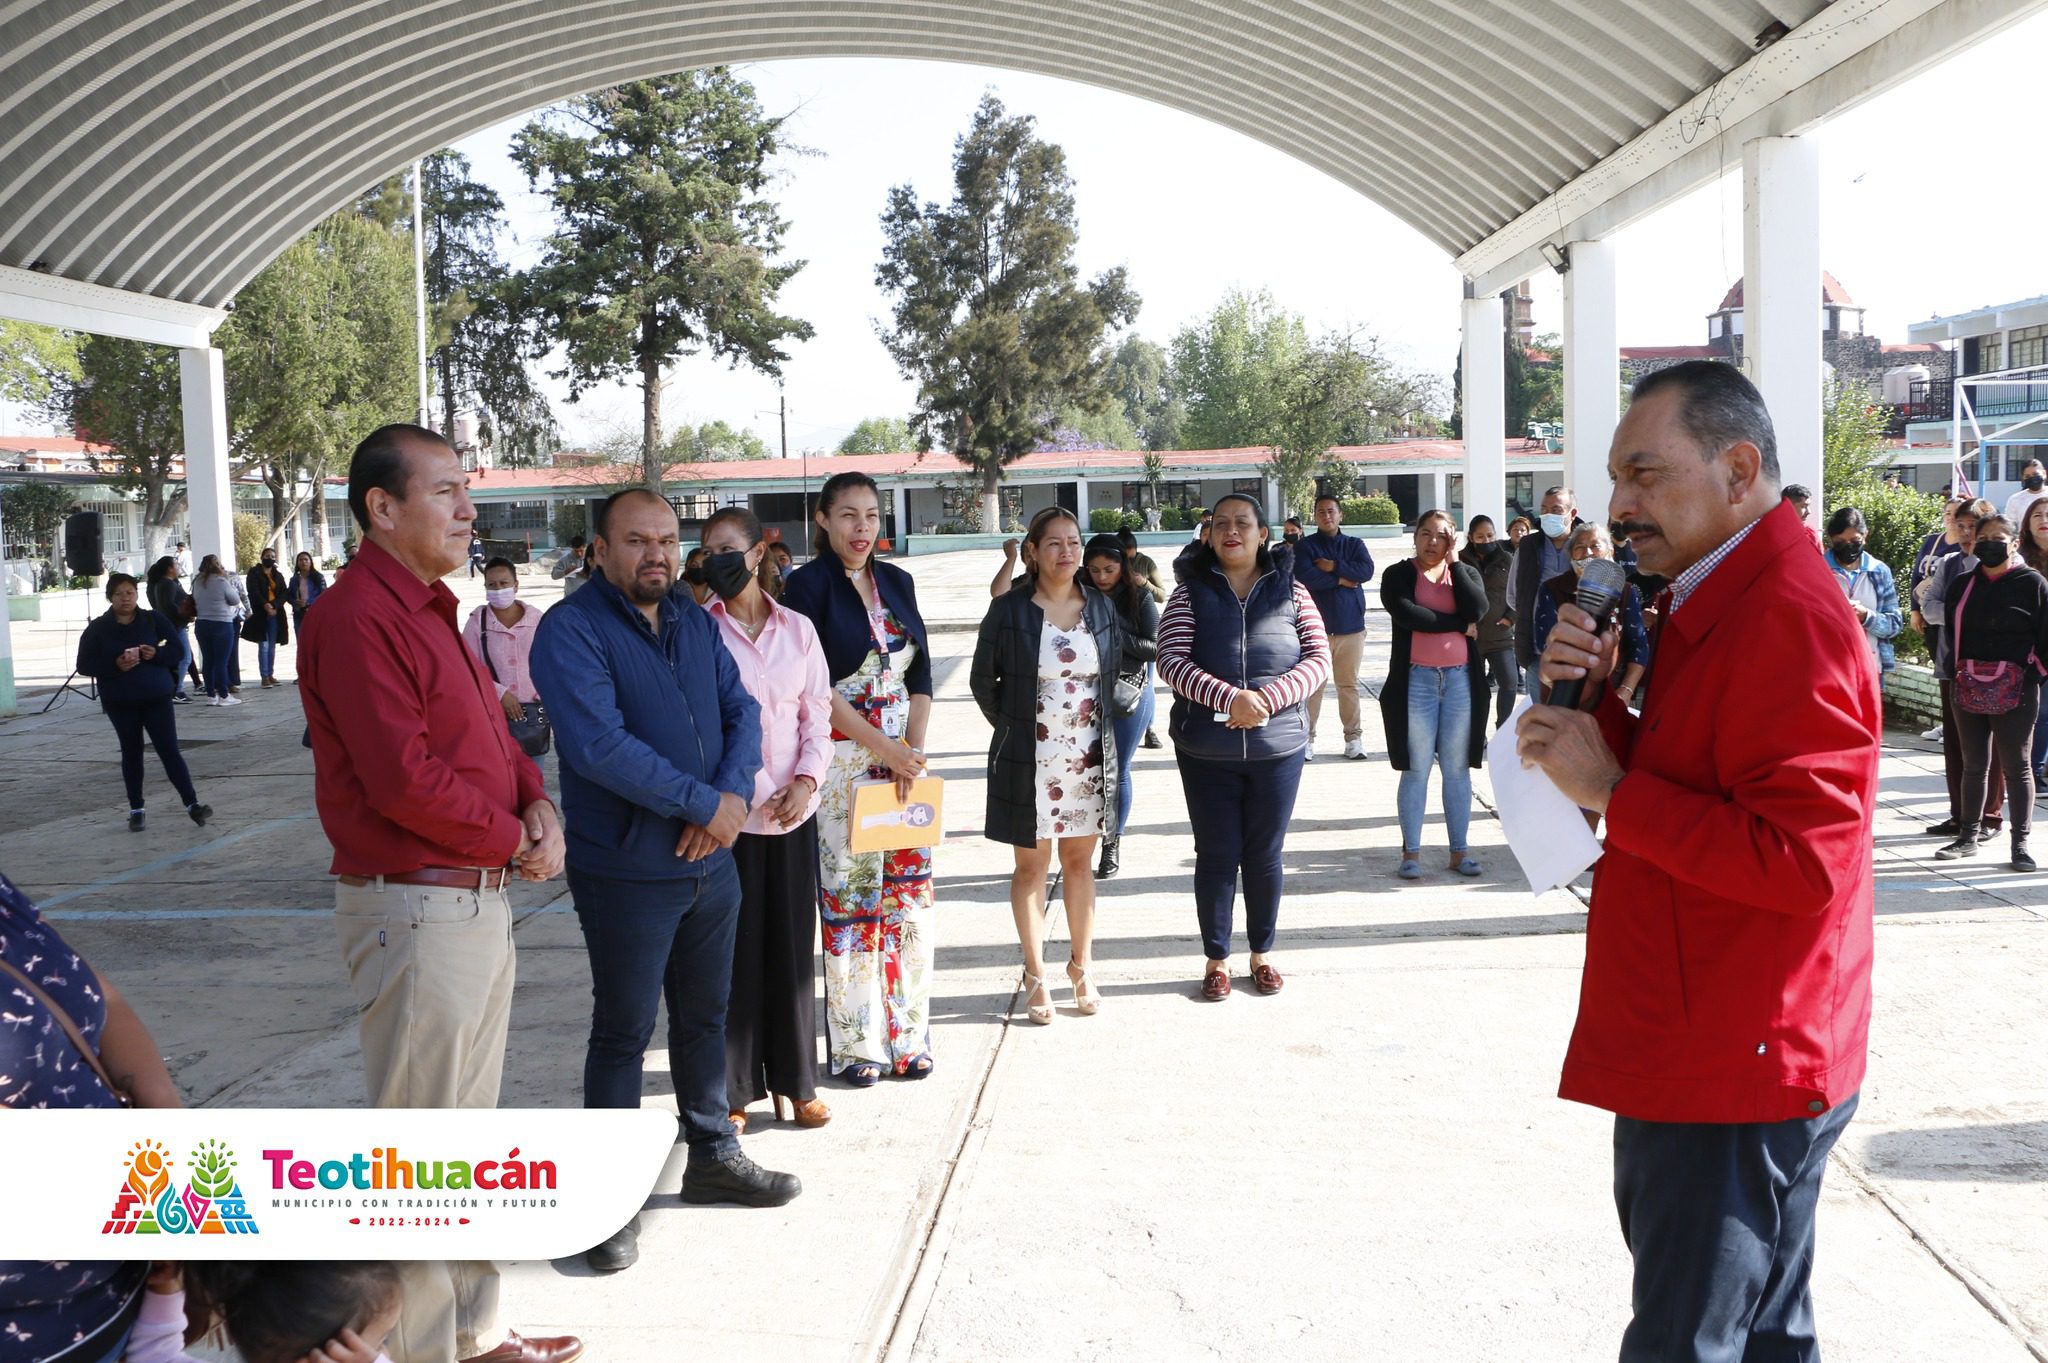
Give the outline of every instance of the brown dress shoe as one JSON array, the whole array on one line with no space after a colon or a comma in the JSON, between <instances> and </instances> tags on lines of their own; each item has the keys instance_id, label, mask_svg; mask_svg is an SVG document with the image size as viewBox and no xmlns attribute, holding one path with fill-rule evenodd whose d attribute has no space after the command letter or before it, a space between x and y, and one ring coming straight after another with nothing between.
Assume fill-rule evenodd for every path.
<instances>
[{"instance_id":1,"label":"brown dress shoe","mask_svg":"<svg viewBox=\"0 0 2048 1363\"><path fill-rule=\"evenodd\" d=\"M584 1354L584 1345L580 1339L570 1336L527 1339L509 1330L504 1341L489 1352L466 1359L460 1363L568 1363Z\"/></svg>"},{"instance_id":2,"label":"brown dress shoe","mask_svg":"<svg viewBox=\"0 0 2048 1363\"><path fill-rule=\"evenodd\" d=\"M1232 991L1232 984L1226 969L1215 969L1206 971L1199 996L1205 1001L1220 1001L1228 998Z\"/></svg>"},{"instance_id":3,"label":"brown dress shoe","mask_svg":"<svg viewBox=\"0 0 2048 1363\"><path fill-rule=\"evenodd\" d=\"M1269 964L1263 963L1253 967L1251 972L1253 981L1259 993L1266 995L1276 994L1283 988L1284 982L1279 972Z\"/></svg>"}]
</instances>

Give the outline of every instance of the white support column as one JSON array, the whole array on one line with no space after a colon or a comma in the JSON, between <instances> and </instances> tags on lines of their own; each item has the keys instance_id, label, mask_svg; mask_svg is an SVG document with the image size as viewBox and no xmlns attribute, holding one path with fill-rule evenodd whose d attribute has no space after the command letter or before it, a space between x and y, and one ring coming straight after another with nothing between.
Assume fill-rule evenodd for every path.
<instances>
[{"instance_id":1,"label":"white support column","mask_svg":"<svg viewBox=\"0 0 2048 1363\"><path fill-rule=\"evenodd\" d=\"M1086 476L1076 478L1076 516L1084 543L1090 535L1089 524L1090 508L1089 489Z\"/></svg>"},{"instance_id":2,"label":"white support column","mask_svg":"<svg viewBox=\"0 0 2048 1363\"><path fill-rule=\"evenodd\" d=\"M1492 518L1497 525L1505 525L1504 351L1503 308L1498 294L1464 298L1461 317L1462 345L1461 393L1464 454L1464 511L1467 519L1482 513Z\"/></svg>"},{"instance_id":3,"label":"white support column","mask_svg":"<svg viewBox=\"0 0 2048 1363\"><path fill-rule=\"evenodd\" d=\"M4 566L4 552L5 538L4 523L0 523L0 718L16 713L16 700L13 655L11 640L11 610L9 606L9 582Z\"/></svg>"},{"instance_id":4,"label":"white support column","mask_svg":"<svg viewBox=\"0 0 2048 1363\"><path fill-rule=\"evenodd\" d=\"M1820 217L1818 149L1810 138L1776 137L1756 139L1744 145L1744 282L1745 370L1761 391L1775 428L1782 482L1806 485L1811 491L1814 517L1827 505L1821 485L1822 402Z\"/></svg>"},{"instance_id":5,"label":"white support column","mask_svg":"<svg viewBox=\"0 0 2048 1363\"><path fill-rule=\"evenodd\" d=\"M911 529L909 518L908 494L905 486L899 482L892 487L892 502L895 525L892 543L896 552L902 552L904 547L903 541L908 537Z\"/></svg>"},{"instance_id":6,"label":"white support column","mask_svg":"<svg viewBox=\"0 0 2048 1363\"><path fill-rule=\"evenodd\" d=\"M1566 483L1573 487L1580 507L1591 509L1593 519L1604 520L1608 486L1607 458L1619 416L1620 374L1617 317L1616 253L1611 240L1589 240L1570 243L1567 249L1569 268L1562 278L1564 319L1563 402Z\"/></svg>"},{"instance_id":7,"label":"white support column","mask_svg":"<svg viewBox=\"0 0 2048 1363\"><path fill-rule=\"evenodd\" d=\"M181 392L191 547L196 562L210 552L219 555L223 568L237 569L233 531L229 437L225 405L223 353L217 348L180 348Z\"/></svg>"},{"instance_id":8,"label":"white support column","mask_svg":"<svg viewBox=\"0 0 2048 1363\"><path fill-rule=\"evenodd\" d=\"M1448 510L1447 479L1447 472L1440 468L1431 472L1431 497L1424 509L1441 509Z\"/></svg>"}]
</instances>

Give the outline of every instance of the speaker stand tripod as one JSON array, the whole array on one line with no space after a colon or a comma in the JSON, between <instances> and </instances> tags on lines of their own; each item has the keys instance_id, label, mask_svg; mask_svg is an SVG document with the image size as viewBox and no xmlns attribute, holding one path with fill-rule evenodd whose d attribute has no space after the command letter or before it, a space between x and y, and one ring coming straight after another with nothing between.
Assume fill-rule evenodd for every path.
<instances>
[{"instance_id":1,"label":"speaker stand tripod","mask_svg":"<svg viewBox=\"0 0 2048 1363\"><path fill-rule=\"evenodd\" d=\"M98 700L96 679L88 679L87 687L82 689L73 684L78 673L74 669L38 713L45 714L67 694L77 694L91 700Z\"/></svg>"}]
</instances>

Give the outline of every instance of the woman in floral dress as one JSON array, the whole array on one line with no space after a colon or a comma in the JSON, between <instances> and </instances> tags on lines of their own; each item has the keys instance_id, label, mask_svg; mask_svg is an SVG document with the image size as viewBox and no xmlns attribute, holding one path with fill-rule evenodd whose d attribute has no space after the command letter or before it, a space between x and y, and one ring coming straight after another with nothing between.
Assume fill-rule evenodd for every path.
<instances>
[{"instance_id":1,"label":"woman in floral dress","mask_svg":"<svg viewBox=\"0 0 2048 1363\"><path fill-rule=\"evenodd\" d=\"M1042 958L1048 870L1057 847L1071 947L1068 971L1078 1012L1093 1015L1101 1000L1090 979L1095 893L1094 855L1116 803L1118 765L1112 715L1117 667L1123 650L1122 624L1112 603L1078 577L1083 555L1080 528L1072 513L1054 507L1035 518L1027 537L1029 580L993 603L981 626L969 684L977 702L994 729L990 747L986 836L1015 848L1011 900L1024 960L1023 987L1030 1019L1044 1026L1055 1016Z\"/></svg>"},{"instance_id":2,"label":"woman in floral dress","mask_svg":"<svg viewBox=\"0 0 2048 1363\"><path fill-rule=\"evenodd\" d=\"M923 774L932 685L928 642L909 573L872 555L881 534L879 490L865 474L849 472L829 478L819 494L814 558L790 574L782 604L813 621L833 680L832 725L834 756L822 787L817 811L826 990L828 1069L858 1087L870 1086L886 1074L922 1080L933 1066L929 1011L932 977L932 859L928 848L857 855L850 850L852 788L860 781L894 778L906 795L909 783Z\"/></svg>"}]
</instances>

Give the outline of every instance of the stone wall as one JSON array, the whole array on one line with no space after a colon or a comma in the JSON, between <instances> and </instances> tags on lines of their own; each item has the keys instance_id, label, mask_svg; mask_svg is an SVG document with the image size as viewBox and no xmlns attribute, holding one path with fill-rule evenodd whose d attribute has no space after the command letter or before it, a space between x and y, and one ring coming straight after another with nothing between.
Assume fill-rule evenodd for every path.
<instances>
[{"instance_id":1,"label":"stone wall","mask_svg":"<svg viewBox=\"0 0 2048 1363\"><path fill-rule=\"evenodd\" d=\"M1884 677L1882 689L1885 715L1888 722L1897 727L1910 729L1916 734L1940 722L1941 715L1938 684L1930 667L1918 664L1901 663Z\"/></svg>"}]
</instances>

